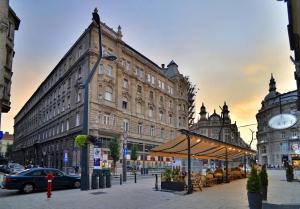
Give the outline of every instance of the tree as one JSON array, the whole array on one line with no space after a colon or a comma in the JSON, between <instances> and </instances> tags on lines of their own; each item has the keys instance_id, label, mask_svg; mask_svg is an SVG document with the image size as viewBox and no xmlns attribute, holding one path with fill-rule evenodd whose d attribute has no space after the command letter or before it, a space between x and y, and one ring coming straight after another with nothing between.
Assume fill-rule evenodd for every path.
<instances>
[{"instance_id":1,"label":"tree","mask_svg":"<svg viewBox=\"0 0 300 209\"><path fill-rule=\"evenodd\" d=\"M133 144L131 150L131 160L135 161L134 162L134 167L136 171L136 167L135 162L136 161L138 157L138 155L137 151L138 151L136 144Z\"/></svg>"},{"instance_id":2,"label":"tree","mask_svg":"<svg viewBox=\"0 0 300 209\"><path fill-rule=\"evenodd\" d=\"M197 90L200 90L196 88L196 85L193 85L189 78L190 77L185 77L187 84L187 90L188 96L187 94L188 100L188 126L191 127L194 123L195 103L195 97L197 93Z\"/></svg>"},{"instance_id":3,"label":"tree","mask_svg":"<svg viewBox=\"0 0 300 209\"><path fill-rule=\"evenodd\" d=\"M120 141L117 135L114 135L109 144L110 154L113 160L113 171L115 174L116 170L116 163L120 158Z\"/></svg>"}]
</instances>

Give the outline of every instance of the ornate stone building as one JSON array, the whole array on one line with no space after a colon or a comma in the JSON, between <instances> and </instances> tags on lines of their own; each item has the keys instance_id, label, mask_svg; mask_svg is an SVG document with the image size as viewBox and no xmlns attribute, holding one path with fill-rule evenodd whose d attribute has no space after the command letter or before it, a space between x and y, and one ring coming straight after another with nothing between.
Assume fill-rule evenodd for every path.
<instances>
[{"instance_id":1,"label":"ornate stone building","mask_svg":"<svg viewBox=\"0 0 300 209\"><path fill-rule=\"evenodd\" d=\"M14 36L15 30L18 30L20 22L20 20L12 9L9 5L9 0L1 0L0 3L0 117L2 112L7 113L10 109L10 93L12 73L12 63L15 52L14 51Z\"/></svg>"},{"instance_id":2,"label":"ornate stone building","mask_svg":"<svg viewBox=\"0 0 300 209\"><path fill-rule=\"evenodd\" d=\"M213 114L209 116L206 111L206 108L203 103L200 109L200 119L189 129L197 133L219 140L239 146L246 147L248 146L243 140L240 136L236 122L235 123L231 123L231 118L230 120L229 112L230 112L226 103L227 102L225 102L222 109L221 115L217 114L215 109Z\"/></svg>"},{"instance_id":3,"label":"ornate stone building","mask_svg":"<svg viewBox=\"0 0 300 209\"><path fill-rule=\"evenodd\" d=\"M300 166L300 158L297 153L300 148L300 124L298 119L300 118L299 111L297 111L297 90L285 93L280 93L276 91L276 84L275 79L271 76L269 87L269 92L262 101L262 105L256 116L258 125L257 138L258 161L262 164L266 164L270 166L282 166L284 161L292 162L296 165ZM280 116L280 114L285 114L289 116L281 120L274 121L270 120L276 116ZM289 123L292 122L289 118L296 118L296 123Z\"/></svg>"},{"instance_id":4,"label":"ornate stone building","mask_svg":"<svg viewBox=\"0 0 300 209\"><path fill-rule=\"evenodd\" d=\"M8 133L9 132L5 132L3 137L4 138L0 140L0 155L5 156L6 156L7 150L8 150L8 146L12 145L14 140L14 139L13 135Z\"/></svg>"},{"instance_id":5,"label":"ornate stone building","mask_svg":"<svg viewBox=\"0 0 300 209\"><path fill-rule=\"evenodd\" d=\"M187 110L187 80L179 73L177 64L172 60L167 66L159 66L123 41L121 27L116 31L102 23L102 42L104 54L113 54L117 56L117 61L113 62L102 60L97 72L90 83L89 104L89 134L102 140L102 145L105 154L104 158L110 159L108 145L112 136L116 134L122 138L124 132L127 132L129 151L132 144L137 144L139 151L139 160L145 161L151 167L151 161L157 160L147 155L147 151L168 139L175 138L177 129L188 127ZM99 47L98 38L98 30L96 25L93 21L89 26L42 83L15 117L15 139L14 148L16 161L23 163L30 161L35 164L43 164L47 166L59 168L66 166L73 166L80 163L79 151L74 145L74 137L82 132L83 103L83 90L79 88L84 81L97 59ZM63 162L65 152L69 158L68 162Z\"/></svg>"}]
</instances>

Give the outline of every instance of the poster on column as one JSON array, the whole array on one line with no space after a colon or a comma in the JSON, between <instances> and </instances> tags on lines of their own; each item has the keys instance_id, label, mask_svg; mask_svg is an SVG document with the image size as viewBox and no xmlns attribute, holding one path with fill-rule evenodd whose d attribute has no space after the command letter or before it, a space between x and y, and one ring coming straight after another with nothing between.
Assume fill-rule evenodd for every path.
<instances>
[{"instance_id":1,"label":"poster on column","mask_svg":"<svg viewBox=\"0 0 300 209\"><path fill-rule=\"evenodd\" d=\"M94 169L102 169L102 155L101 148L94 148Z\"/></svg>"}]
</instances>

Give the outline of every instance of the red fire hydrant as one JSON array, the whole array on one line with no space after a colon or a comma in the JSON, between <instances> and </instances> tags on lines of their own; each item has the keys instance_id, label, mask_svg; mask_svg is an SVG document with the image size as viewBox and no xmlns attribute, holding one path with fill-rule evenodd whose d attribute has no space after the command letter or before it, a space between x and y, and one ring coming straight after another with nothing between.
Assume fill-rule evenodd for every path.
<instances>
[{"instance_id":1,"label":"red fire hydrant","mask_svg":"<svg viewBox=\"0 0 300 209\"><path fill-rule=\"evenodd\" d=\"M51 194L52 188L52 182L54 178L53 174L52 173L48 173L47 176L48 185L47 192L47 198L51 198L51 196L52 192Z\"/></svg>"}]
</instances>

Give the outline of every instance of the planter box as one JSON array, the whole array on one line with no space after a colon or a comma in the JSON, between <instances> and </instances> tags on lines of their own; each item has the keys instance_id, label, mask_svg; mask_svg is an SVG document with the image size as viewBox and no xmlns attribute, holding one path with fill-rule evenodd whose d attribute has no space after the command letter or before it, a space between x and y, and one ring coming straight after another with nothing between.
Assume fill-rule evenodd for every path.
<instances>
[{"instance_id":1,"label":"planter box","mask_svg":"<svg viewBox=\"0 0 300 209\"><path fill-rule=\"evenodd\" d=\"M183 182L161 182L161 189L164 190L180 191L184 191L185 185L185 183Z\"/></svg>"}]
</instances>

